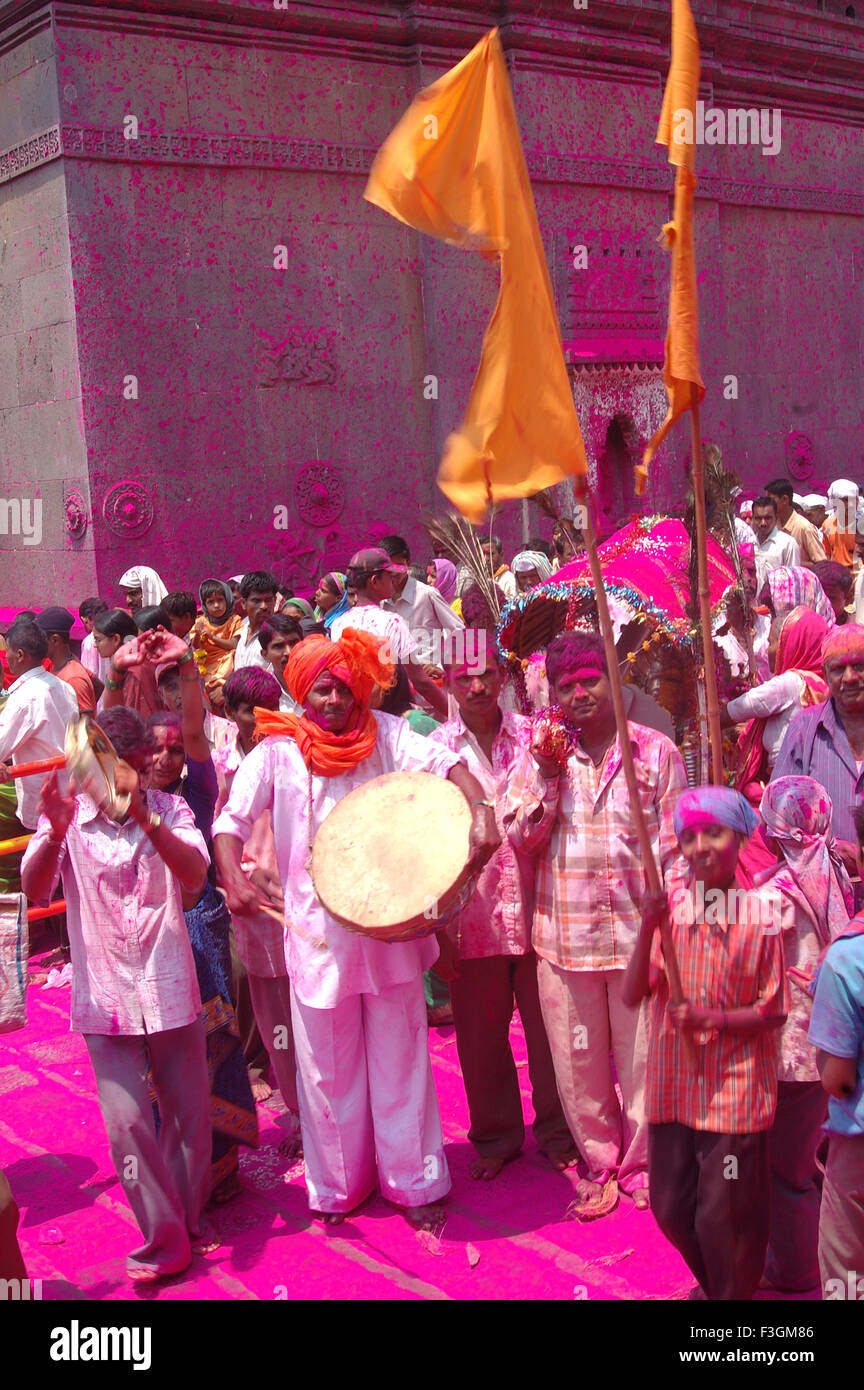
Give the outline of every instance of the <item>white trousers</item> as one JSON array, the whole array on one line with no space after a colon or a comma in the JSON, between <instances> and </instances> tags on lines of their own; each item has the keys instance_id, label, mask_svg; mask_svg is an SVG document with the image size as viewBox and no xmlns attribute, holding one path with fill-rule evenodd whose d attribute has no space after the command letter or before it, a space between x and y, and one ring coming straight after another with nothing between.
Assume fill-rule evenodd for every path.
<instances>
[{"instance_id":1,"label":"white trousers","mask_svg":"<svg viewBox=\"0 0 864 1390\"><path fill-rule=\"evenodd\" d=\"M647 1000L636 1010L624 1004L620 996L625 971L567 971L542 958L538 960L538 992L552 1055L557 1085L567 1123L586 1164L585 1176L598 1183L615 1174L623 1191L630 1192L647 1184L647 1127L644 1104L648 1033ZM623 1110L617 1095L612 1067L613 1060L623 1099Z\"/></svg>"},{"instance_id":2,"label":"white trousers","mask_svg":"<svg viewBox=\"0 0 864 1390\"><path fill-rule=\"evenodd\" d=\"M451 1189L428 1050L426 1011L422 976L379 993L350 996L332 1009L315 1009L301 1003L292 989L292 1013L297 1063L298 1096L309 1204L313 1210L336 1213L350 1212L379 1186L383 1196L398 1206L414 1207L437 1201Z\"/></svg>"}]
</instances>

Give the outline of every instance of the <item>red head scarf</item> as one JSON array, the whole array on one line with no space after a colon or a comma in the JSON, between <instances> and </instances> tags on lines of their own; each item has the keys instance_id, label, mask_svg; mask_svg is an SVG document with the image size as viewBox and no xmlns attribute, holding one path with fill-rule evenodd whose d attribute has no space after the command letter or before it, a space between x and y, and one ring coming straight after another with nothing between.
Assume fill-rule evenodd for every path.
<instances>
[{"instance_id":1,"label":"red head scarf","mask_svg":"<svg viewBox=\"0 0 864 1390\"><path fill-rule=\"evenodd\" d=\"M822 615L800 605L787 614L781 626L775 661L774 676L793 671L800 676L804 684L801 700L802 707L820 703L828 698L828 688L822 673L822 650L829 628L827 621ZM763 737L767 720L762 717L750 721L743 733L738 746L739 760L735 786L740 792L752 784L762 782L767 774Z\"/></svg>"},{"instance_id":2,"label":"red head scarf","mask_svg":"<svg viewBox=\"0 0 864 1390\"><path fill-rule=\"evenodd\" d=\"M345 729L339 734L333 734L311 721L306 713L301 716L256 708L256 729L262 735L287 735L294 738L308 768L318 775L333 776L349 771L373 752L377 737L377 723L369 707L369 701L377 684L388 688L393 682L394 666L380 656L384 641L364 631L348 629L336 643L321 635L313 635L294 646L283 674L290 693L299 704L304 704L313 685L322 672L329 670L351 690L356 703Z\"/></svg>"}]
</instances>

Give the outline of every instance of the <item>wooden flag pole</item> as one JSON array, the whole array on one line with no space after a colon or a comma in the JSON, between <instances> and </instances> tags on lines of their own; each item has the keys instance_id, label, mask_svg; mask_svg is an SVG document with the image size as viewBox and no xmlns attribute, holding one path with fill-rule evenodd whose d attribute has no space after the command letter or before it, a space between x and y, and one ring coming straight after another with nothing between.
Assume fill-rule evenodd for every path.
<instances>
[{"instance_id":1,"label":"wooden flag pole","mask_svg":"<svg viewBox=\"0 0 864 1390\"><path fill-rule=\"evenodd\" d=\"M694 498L698 576L698 600L702 637L707 719L711 760L711 780L716 785L723 785L722 737L720 723L719 703L711 623L710 598L707 555L707 529L698 392L696 385L691 383L691 403L692 475Z\"/></svg>"},{"instance_id":2,"label":"wooden flag pole","mask_svg":"<svg viewBox=\"0 0 864 1390\"><path fill-rule=\"evenodd\" d=\"M603 640L623 769L640 846L647 885L652 892L661 892L662 884L643 811L631 745L629 739L622 684L610 615L597 548L596 534L589 505L584 510L583 534L594 586L600 629ZM660 925L661 939L669 986L670 1001L675 1004L685 1001L668 914L664 914ZM693 1070L698 1065L695 1043L688 1033L682 1032L683 1052Z\"/></svg>"}]
</instances>

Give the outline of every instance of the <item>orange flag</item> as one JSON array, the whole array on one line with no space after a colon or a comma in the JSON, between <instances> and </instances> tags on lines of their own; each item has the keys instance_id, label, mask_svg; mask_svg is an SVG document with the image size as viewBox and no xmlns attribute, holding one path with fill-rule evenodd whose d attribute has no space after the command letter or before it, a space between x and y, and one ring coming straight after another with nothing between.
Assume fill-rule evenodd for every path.
<instances>
[{"instance_id":1,"label":"orange flag","mask_svg":"<svg viewBox=\"0 0 864 1390\"><path fill-rule=\"evenodd\" d=\"M419 94L377 154L364 197L419 231L501 260L500 294L483 342L480 361L461 428L447 438L438 478L441 489L469 521L482 521L487 505L504 499L526 497L571 475L587 474L584 448L561 346L560 330L498 30L491 30L457 66Z\"/></svg>"},{"instance_id":2,"label":"orange flag","mask_svg":"<svg viewBox=\"0 0 864 1390\"><path fill-rule=\"evenodd\" d=\"M691 404L691 386L696 386L700 403L705 393L699 362L698 339L698 310L693 225L695 143L694 139L700 67L698 38L688 0L672 0L672 54L656 141L669 147L668 161L677 166L673 222L664 225L661 238L672 254L668 331L665 345L664 380L669 400L667 417L644 451L642 463L636 467L636 492L641 495L644 491L649 464L672 425Z\"/></svg>"}]
</instances>

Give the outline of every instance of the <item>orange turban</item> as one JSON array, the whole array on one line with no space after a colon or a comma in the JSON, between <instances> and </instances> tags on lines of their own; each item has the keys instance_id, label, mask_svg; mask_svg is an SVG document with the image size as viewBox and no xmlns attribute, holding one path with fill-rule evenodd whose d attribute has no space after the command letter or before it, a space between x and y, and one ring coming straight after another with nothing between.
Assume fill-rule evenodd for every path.
<instances>
[{"instance_id":1,"label":"orange turban","mask_svg":"<svg viewBox=\"0 0 864 1390\"><path fill-rule=\"evenodd\" d=\"M293 648L285 668L284 677L290 693L298 704L304 704L318 676L327 669L349 688L356 702L346 727L341 734L333 734L311 721L305 713L301 716L255 707L256 729L262 735L287 735L295 739L308 768L318 775L333 776L349 771L373 752L377 737L377 723L369 707L369 701L376 686L390 687L394 676L394 664L382 658L381 650L386 642L364 631L348 628L337 642L319 634L307 637Z\"/></svg>"}]
</instances>

